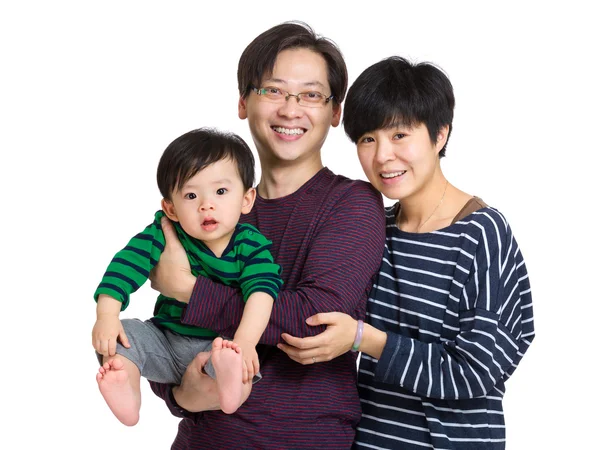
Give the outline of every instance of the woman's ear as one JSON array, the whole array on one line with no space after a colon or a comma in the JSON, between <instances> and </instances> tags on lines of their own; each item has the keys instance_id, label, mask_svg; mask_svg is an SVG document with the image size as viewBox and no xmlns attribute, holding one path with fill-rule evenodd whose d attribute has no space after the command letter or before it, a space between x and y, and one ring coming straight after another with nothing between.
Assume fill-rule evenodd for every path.
<instances>
[{"instance_id":1,"label":"woman's ear","mask_svg":"<svg viewBox=\"0 0 600 450\"><path fill-rule=\"evenodd\" d=\"M443 125L439 130L437 134L436 147L436 153L439 153L441 150L446 144L448 136L449 129L449 125Z\"/></svg>"}]
</instances>

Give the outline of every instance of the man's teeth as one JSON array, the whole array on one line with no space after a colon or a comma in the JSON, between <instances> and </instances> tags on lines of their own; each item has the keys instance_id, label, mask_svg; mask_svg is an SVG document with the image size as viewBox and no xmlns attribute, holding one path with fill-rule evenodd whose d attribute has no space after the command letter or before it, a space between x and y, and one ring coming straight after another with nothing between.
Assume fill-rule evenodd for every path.
<instances>
[{"instance_id":1,"label":"man's teeth","mask_svg":"<svg viewBox=\"0 0 600 450\"><path fill-rule=\"evenodd\" d=\"M288 135L299 135L304 134L304 130L300 128L288 129L289 128L277 127L273 127L273 128L276 132Z\"/></svg>"},{"instance_id":2,"label":"man's teeth","mask_svg":"<svg viewBox=\"0 0 600 450\"><path fill-rule=\"evenodd\" d=\"M407 171L402 171L398 172L386 173L382 173L379 175L383 178L393 178L404 174Z\"/></svg>"}]
</instances>

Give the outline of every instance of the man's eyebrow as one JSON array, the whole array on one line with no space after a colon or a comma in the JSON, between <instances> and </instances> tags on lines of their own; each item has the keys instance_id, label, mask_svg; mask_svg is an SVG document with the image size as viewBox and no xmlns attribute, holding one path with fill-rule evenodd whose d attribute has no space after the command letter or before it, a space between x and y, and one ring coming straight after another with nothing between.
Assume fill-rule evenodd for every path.
<instances>
[{"instance_id":1,"label":"man's eyebrow","mask_svg":"<svg viewBox=\"0 0 600 450\"><path fill-rule=\"evenodd\" d=\"M315 81L310 81L302 83L301 84L306 87L313 87L317 86L323 89L326 89L326 86L322 83L320 81L314 80ZM287 84L287 81L282 79L276 78L269 78L264 81L265 83L270 82L283 84Z\"/></svg>"}]
</instances>

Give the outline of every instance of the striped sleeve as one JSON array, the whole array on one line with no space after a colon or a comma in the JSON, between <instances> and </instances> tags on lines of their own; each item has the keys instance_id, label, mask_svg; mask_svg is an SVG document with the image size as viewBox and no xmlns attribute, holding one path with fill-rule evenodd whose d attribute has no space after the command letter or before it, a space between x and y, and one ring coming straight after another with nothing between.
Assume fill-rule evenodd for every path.
<instances>
[{"instance_id":1,"label":"striped sleeve","mask_svg":"<svg viewBox=\"0 0 600 450\"><path fill-rule=\"evenodd\" d=\"M375 378L379 381L400 386L423 397L447 399L459 399L480 397L491 391L500 379L505 380L512 374L534 337L532 302L528 276L523 258L509 226L499 213L488 209L476 223L480 230L480 235L469 276L463 288L460 300L459 317L460 330L453 340L429 343L390 333L383 353L377 365Z\"/></svg>"},{"instance_id":2,"label":"striped sleeve","mask_svg":"<svg viewBox=\"0 0 600 450\"><path fill-rule=\"evenodd\" d=\"M282 286L283 282L281 278L281 267L275 263L270 250L272 243L255 228L250 225L243 224L245 232L240 236L241 240L248 243L240 245L241 256L244 262L239 281L244 301L246 301L254 292L263 292L269 295L275 300Z\"/></svg>"},{"instance_id":3,"label":"striped sleeve","mask_svg":"<svg viewBox=\"0 0 600 450\"><path fill-rule=\"evenodd\" d=\"M113 257L101 281L94 294L94 298L97 302L99 294L105 294L121 302L123 311L128 306L130 295L142 286L148 278L150 272L158 262L165 245L165 241L160 222L160 213L156 213L154 221L140 233L133 237L126 246Z\"/></svg>"}]
</instances>

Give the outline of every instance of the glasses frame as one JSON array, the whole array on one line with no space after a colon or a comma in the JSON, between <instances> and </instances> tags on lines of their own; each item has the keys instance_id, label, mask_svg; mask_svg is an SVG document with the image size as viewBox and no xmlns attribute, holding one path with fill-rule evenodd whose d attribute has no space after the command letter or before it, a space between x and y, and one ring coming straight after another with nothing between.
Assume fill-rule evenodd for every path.
<instances>
[{"instance_id":1,"label":"glasses frame","mask_svg":"<svg viewBox=\"0 0 600 450\"><path fill-rule=\"evenodd\" d=\"M314 92L319 94L324 97L324 103L318 102L320 103L314 103L315 106L328 104L335 96L332 94L328 97L324 94L318 91L313 91L301 92L297 94L293 94L278 87L274 86L258 87L251 85L250 88L259 96L266 95L260 92L268 88L273 88L277 89L286 94L284 99L286 103L290 97L295 97L298 105L311 107L312 105L300 104L300 95L306 94L310 92Z\"/></svg>"}]
</instances>

